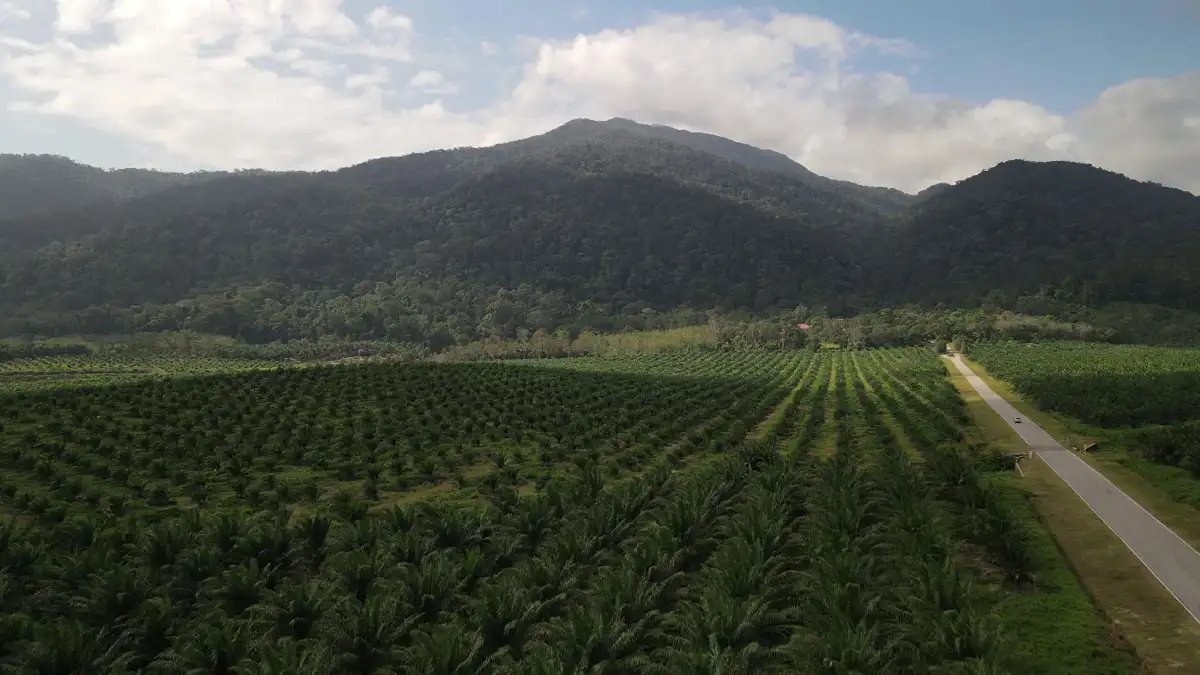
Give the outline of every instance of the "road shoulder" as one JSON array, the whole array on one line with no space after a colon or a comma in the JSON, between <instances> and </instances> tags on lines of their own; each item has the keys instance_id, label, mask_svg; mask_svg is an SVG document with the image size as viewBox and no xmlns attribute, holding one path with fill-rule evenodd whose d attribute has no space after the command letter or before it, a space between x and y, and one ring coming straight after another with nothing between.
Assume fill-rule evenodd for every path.
<instances>
[{"instance_id":1,"label":"road shoulder","mask_svg":"<svg viewBox=\"0 0 1200 675\"><path fill-rule=\"evenodd\" d=\"M1075 454L1106 478L1194 548L1200 551L1200 510L1188 504L1177 501L1131 468L1122 465L1120 456L1108 455L1102 451L1098 453L1076 452ZM1078 445L1101 439L1082 430L1084 425L1065 416L1037 409L1026 401L1007 383L993 377L978 363L964 357L963 363L997 394L1031 420L1037 423L1064 446L1069 448L1073 439ZM951 371L957 374L953 363L946 363Z\"/></svg>"},{"instance_id":2,"label":"road shoulder","mask_svg":"<svg viewBox=\"0 0 1200 675\"><path fill-rule=\"evenodd\" d=\"M1021 463L1023 478L1018 482L1028 495L1043 526L1049 531L1077 578L1111 627L1107 639L1115 646L1126 640L1140 656L1149 671L1155 673L1184 673L1200 669L1200 626L1125 545L1049 466L1036 457ZM988 444L1005 452L1021 452L1026 445L1005 420L984 401L954 365L947 361L945 365L975 424L969 435L972 442ZM1041 423L1044 415L1010 398L1012 392L983 378L990 387L1032 420ZM1051 435L1056 435L1053 426L1043 425Z\"/></svg>"}]
</instances>

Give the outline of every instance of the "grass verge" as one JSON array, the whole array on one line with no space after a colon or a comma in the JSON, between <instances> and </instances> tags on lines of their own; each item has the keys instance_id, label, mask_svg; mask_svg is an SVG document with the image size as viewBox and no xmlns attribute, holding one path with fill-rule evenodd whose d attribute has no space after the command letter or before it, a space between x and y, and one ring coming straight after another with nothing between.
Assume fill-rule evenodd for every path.
<instances>
[{"instance_id":1,"label":"grass verge","mask_svg":"<svg viewBox=\"0 0 1200 675\"><path fill-rule=\"evenodd\" d=\"M1016 474L1007 472L990 476L992 485L1000 490L1008 507L1023 523L1032 546L1037 572L1036 588L1030 591L1005 593L993 608L1005 630L1015 641L1013 647L1023 672L1089 675L1109 675L1145 673L1144 662L1125 639L1121 626L1115 625L1098 609L1053 538L1060 535L1034 511L1038 506L1027 498Z\"/></svg>"},{"instance_id":2,"label":"grass verge","mask_svg":"<svg viewBox=\"0 0 1200 675\"><path fill-rule=\"evenodd\" d=\"M1122 448L1077 454L1196 549L1200 549L1200 512L1186 499L1196 495L1195 481L1182 470L1151 463L1134 457ZM967 361L968 366L999 395L1043 428L1065 446L1069 447L1069 439L1073 437L1079 442L1099 440L1103 449L1105 441L1102 430L1090 429L1081 423L1065 416L1037 409L1022 399L1010 385L991 376L978 363ZM1007 426L1002 420L996 419L1001 424Z\"/></svg>"},{"instance_id":3,"label":"grass verge","mask_svg":"<svg viewBox=\"0 0 1200 675\"><path fill-rule=\"evenodd\" d=\"M1141 672L1160 674L1199 672L1200 668L1200 624L1196 623L1121 541L1043 461L1038 459L1022 462L1023 479L1008 475L997 482L1014 496L1014 508L1025 508L1031 520L1030 531L1041 559L1040 592L1001 603L999 614L1034 652L1062 650L1064 669L1044 672L1076 672L1065 665L1086 663L1090 657L1076 645L1092 643L1097 654L1110 653L1082 672L1139 672L1112 668L1123 667L1125 644L1130 645L1142 662ZM990 444L1009 453L1026 448L1018 435L979 396L952 364L945 364L976 425L968 432L973 442ZM1011 399L1012 391L985 378L985 382L1039 424L1045 413L1034 414ZM1075 634L1083 630L1093 637Z\"/></svg>"}]
</instances>

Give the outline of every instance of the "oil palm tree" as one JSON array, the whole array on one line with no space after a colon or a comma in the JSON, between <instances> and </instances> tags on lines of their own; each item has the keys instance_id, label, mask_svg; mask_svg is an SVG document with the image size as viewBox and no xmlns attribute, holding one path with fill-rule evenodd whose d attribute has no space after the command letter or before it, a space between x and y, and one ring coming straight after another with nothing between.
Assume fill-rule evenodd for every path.
<instances>
[{"instance_id":1,"label":"oil palm tree","mask_svg":"<svg viewBox=\"0 0 1200 675\"><path fill-rule=\"evenodd\" d=\"M445 609L455 595L459 593L463 582L461 562L448 550L442 549L429 554L418 565L406 564L399 570L398 583L398 595L412 612L422 615L424 621L432 621Z\"/></svg>"},{"instance_id":2,"label":"oil palm tree","mask_svg":"<svg viewBox=\"0 0 1200 675\"><path fill-rule=\"evenodd\" d=\"M378 594L370 596L364 604L349 599L338 605L338 611L329 613L322 625L334 644L335 659L343 672L369 674L395 661L402 638L408 635L420 620L420 615L407 613L400 601L390 595Z\"/></svg>"},{"instance_id":3,"label":"oil palm tree","mask_svg":"<svg viewBox=\"0 0 1200 675\"><path fill-rule=\"evenodd\" d=\"M254 607L256 619L267 627L271 635L277 638L301 641L311 637L322 618L335 604L334 596L326 585L319 580L297 581L290 580L285 582L258 605Z\"/></svg>"},{"instance_id":4,"label":"oil palm tree","mask_svg":"<svg viewBox=\"0 0 1200 675\"><path fill-rule=\"evenodd\" d=\"M53 621L36 626L30 639L18 653L13 671L19 673L32 673L38 675L86 675L124 672L131 656L124 650L124 641L112 635L87 627L76 619L61 617Z\"/></svg>"},{"instance_id":5,"label":"oil palm tree","mask_svg":"<svg viewBox=\"0 0 1200 675\"><path fill-rule=\"evenodd\" d=\"M216 614L193 625L186 631L182 631L172 646L158 657L150 666L150 672L191 675L223 675L234 672L235 666L240 663L245 653L245 643L239 624L225 616Z\"/></svg>"},{"instance_id":6,"label":"oil palm tree","mask_svg":"<svg viewBox=\"0 0 1200 675\"><path fill-rule=\"evenodd\" d=\"M618 588L606 585L596 587L604 595L594 596L587 604L575 606L564 616L539 625L531 633L531 642L543 645L553 645L560 659L574 672L613 674L629 672L631 665L628 660L635 655L647 630L649 615L630 623L625 620L625 613Z\"/></svg>"},{"instance_id":7,"label":"oil palm tree","mask_svg":"<svg viewBox=\"0 0 1200 675\"><path fill-rule=\"evenodd\" d=\"M483 645L483 636L457 623L433 626L427 630L418 631L414 636L412 644L401 651L397 658L396 672L402 675L481 675L494 672Z\"/></svg>"},{"instance_id":8,"label":"oil palm tree","mask_svg":"<svg viewBox=\"0 0 1200 675\"><path fill-rule=\"evenodd\" d=\"M332 651L325 645L310 641L299 641L291 639L282 639L278 641L264 641L256 654L245 656L235 669L238 675L328 675L337 672L337 664Z\"/></svg>"}]
</instances>

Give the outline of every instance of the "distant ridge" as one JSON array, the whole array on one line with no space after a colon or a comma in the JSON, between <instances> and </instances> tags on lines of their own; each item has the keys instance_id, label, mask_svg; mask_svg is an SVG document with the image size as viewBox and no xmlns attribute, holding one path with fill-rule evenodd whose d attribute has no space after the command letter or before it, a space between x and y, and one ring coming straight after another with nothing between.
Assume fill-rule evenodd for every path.
<instances>
[{"instance_id":1,"label":"distant ridge","mask_svg":"<svg viewBox=\"0 0 1200 675\"><path fill-rule=\"evenodd\" d=\"M1092 307L1143 305L1200 311L1200 197L1077 163L1009 161L953 185L938 184L914 195L823 178L782 154L715 136L618 119L575 120L538 136L484 148L463 148L376 159L334 171L188 174L99 170L56 157L0 157L0 191L9 217L0 219L0 335L46 335L187 329L264 340L327 336L424 342L432 347L544 330L618 329L706 309L770 312L805 306L841 315L904 304L1015 307L1026 298Z\"/></svg>"}]
</instances>

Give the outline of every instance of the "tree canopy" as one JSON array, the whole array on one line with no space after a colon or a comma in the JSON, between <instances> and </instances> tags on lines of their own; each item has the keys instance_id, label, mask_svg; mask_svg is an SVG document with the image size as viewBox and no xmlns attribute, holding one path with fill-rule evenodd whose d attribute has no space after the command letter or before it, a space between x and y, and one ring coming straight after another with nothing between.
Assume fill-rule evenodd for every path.
<instances>
[{"instance_id":1,"label":"tree canopy","mask_svg":"<svg viewBox=\"0 0 1200 675\"><path fill-rule=\"evenodd\" d=\"M1015 309L1046 302L1098 311L1116 302L1200 311L1200 280L1191 264L1200 259L1200 197L1078 164L1007 162L953 186L937 186L916 196L821 177L781 155L713 136L628 122L577 120L541 136L482 149L458 149L376 160L333 172L182 174L104 172L58 158L6 156L0 170L22 174L22 201L9 197L0 218L0 335L29 335L194 330L262 341L327 337L423 342L435 349L492 337L515 339L539 330L653 328L680 324L660 317L714 310L771 314L803 304L824 306L835 317L908 304ZM55 210L55 197L72 194Z\"/></svg>"}]
</instances>

